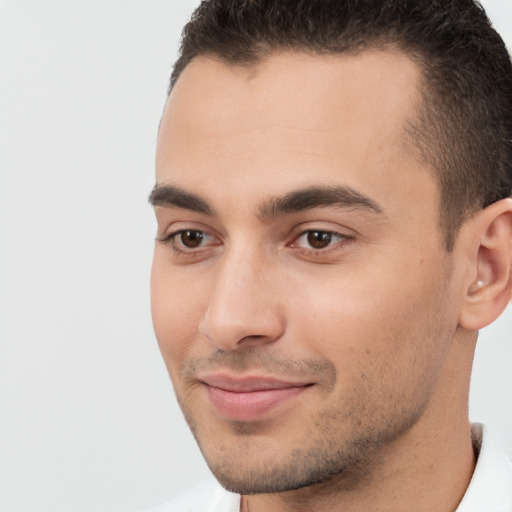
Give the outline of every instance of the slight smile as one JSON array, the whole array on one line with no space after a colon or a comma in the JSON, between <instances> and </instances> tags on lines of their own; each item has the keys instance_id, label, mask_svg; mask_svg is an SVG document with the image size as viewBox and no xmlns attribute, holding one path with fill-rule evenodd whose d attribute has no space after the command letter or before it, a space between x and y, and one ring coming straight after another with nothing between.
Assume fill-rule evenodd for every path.
<instances>
[{"instance_id":1,"label":"slight smile","mask_svg":"<svg viewBox=\"0 0 512 512\"><path fill-rule=\"evenodd\" d=\"M227 419L235 421L257 421L263 419L271 411L301 394L313 385L312 383L300 383L288 382L272 378L265 377L249 376L241 378L235 378L224 375L210 375L200 380L205 386L209 399L219 414Z\"/></svg>"}]
</instances>

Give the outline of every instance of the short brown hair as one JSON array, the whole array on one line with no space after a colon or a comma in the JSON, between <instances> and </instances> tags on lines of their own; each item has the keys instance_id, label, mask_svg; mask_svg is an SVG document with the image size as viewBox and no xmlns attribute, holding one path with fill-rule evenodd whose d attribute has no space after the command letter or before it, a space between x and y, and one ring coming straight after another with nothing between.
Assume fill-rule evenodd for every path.
<instances>
[{"instance_id":1,"label":"short brown hair","mask_svg":"<svg viewBox=\"0 0 512 512\"><path fill-rule=\"evenodd\" d=\"M504 42L491 25L481 5L473 0L204 0L183 30L180 54L172 73L169 92L188 63L197 55L211 55L235 65L250 65L279 50L303 51L316 54L356 53L366 49L390 47L404 52L418 64L423 74L423 101L418 111L416 121L408 128L421 155L435 170L441 192L440 224L446 247L451 250L460 225L472 213L510 195L512 190L512 65Z\"/></svg>"}]
</instances>

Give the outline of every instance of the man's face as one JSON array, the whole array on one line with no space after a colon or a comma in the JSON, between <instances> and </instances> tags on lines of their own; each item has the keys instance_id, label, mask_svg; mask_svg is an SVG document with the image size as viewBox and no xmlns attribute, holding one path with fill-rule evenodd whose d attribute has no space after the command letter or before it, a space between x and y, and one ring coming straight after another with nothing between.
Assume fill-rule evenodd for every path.
<instances>
[{"instance_id":1,"label":"man's face","mask_svg":"<svg viewBox=\"0 0 512 512\"><path fill-rule=\"evenodd\" d=\"M432 172L415 158L405 129L419 100L417 68L404 56L383 52L367 52L357 56L309 56L299 53L277 54L250 68L234 67L206 57L197 58L185 69L170 97L161 126L157 156L157 190L154 195L158 228L152 276L152 307L156 335L183 412L211 469L224 486L242 493L276 492L321 482L364 464L423 423L432 424L445 392L444 367L457 324L457 304L451 255L444 250L439 227L439 192Z\"/></svg>"}]
</instances>

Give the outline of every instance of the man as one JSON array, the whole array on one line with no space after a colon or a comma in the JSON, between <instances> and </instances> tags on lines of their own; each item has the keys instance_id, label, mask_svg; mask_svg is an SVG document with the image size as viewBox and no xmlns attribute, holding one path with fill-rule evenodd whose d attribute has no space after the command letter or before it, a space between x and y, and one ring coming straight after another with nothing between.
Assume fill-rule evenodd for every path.
<instances>
[{"instance_id":1,"label":"man","mask_svg":"<svg viewBox=\"0 0 512 512\"><path fill-rule=\"evenodd\" d=\"M483 426L469 424L467 406L471 367L478 330L498 318L510 300L512 253L512 67L506 49L479 6L471 0L211 0L202 3L187 26L160 129L156 165L156 185L150 198L159 221L152 276L152 304L155 332L181 407L212 473L227 491L211 485L157 511L381 511L491 512L512 511L512 468Z\"/></svg>"}]
</instances>

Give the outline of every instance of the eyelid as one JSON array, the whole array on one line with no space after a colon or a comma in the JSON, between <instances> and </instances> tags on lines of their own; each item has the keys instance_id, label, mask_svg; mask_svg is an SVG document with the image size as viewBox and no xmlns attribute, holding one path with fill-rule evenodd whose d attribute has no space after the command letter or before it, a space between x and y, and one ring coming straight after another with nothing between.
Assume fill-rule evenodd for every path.
<instances>
[{"instance_id":1,"label":"eyelid","mask_svg":"<svg viewBox=\"0 0 512 512\"><path fill-rule=\"evenodd\" d=\"M161 240L168 239L180 232L189 231L194 231L203 232L209 235L220 239L220 236L217 231L210 226L194 220L174 220L171 222L168 221L158 226L157 239Z\"/></svg>"},{"instance_id":2,"label":"eyelid","mask_svg":"<svg viewBox=\"0 0 512 512\"><path fill-rule=\"evenodd\" d=\"M353 243L358 234L353 230L344 226L338 225L328 222L308 222L297 226L291 241L286 245L291 249L302 259L309 260L318 263L327 263L341 255ZM300 239L306 235L313 232L324 233L328 233L337 238L330 243L325 247L315 248L311 246L305 246L300 243Z\"/></svg>"},{"instance_id":3,"label":"eyelid","mask_svg":"<svg viewBox=\"0 0 512 512\"><path fill-rule=\"evenodd\" d=\"M196 233L200 233L209 239L218 239L214 235L204 230L192 228L181 229L173 231L167 234L163 237L158 240L165 242L171 241L181 235L188 232Z\"/></svg>"},{"instance_id":4,"label":"eyelid","mask_svg":"<svg viewBox=\"0 0 512 512\"><path fill-rule=\"evenodd\" d=\"M333 238L336 237L342 240L346 239L349 237L348 236L341 233L329 230L319 229L309 229L302 232L297 236L295 238L293 243L296 244L298 240L302 238L306 235L308 235L312 233L321 233L331 235ZM335 243L328 245L335 245Z\"/></svg>"},{"instance_id":5,"label":"eyelid","mask_svg":"<svg viewBox=\"0 0 512 512\"><path fill-rule=\"evenodd\" d=\"M335 234L347 238L354 238L359 235L357 231L344 225L326 220L324 221L308 221L300 223L293 228L292 234L293 238L297 238L309 232L323 232Z\"/></svg>"},{"instance_id":6,"label":"eyelid","mask_svg":"<svg viewBox=\"0 0 512 512\"><path fill-rule=\"evenodd\" d=\"M316 252L325 252L330 249L334 248L345 241L354 238L338 232L328 230L312 229L307 230L303 231L294 237L293 241L289 244L290 246L298 249L309 250ZM327 234L331 236L333 240L329 240L328 246L322 248L306 247L300 245L301 239L306 236L313 233L318 233Z\"/></svg>"},{"instance_id":7,"label":"eyelid","mask_svg":"<svg viewBox=\"0 0 512 512\"><path fill-rule=\"evenodd\" d=\"M172 223L167 227L162 235L157 235L156 240L161 243L170 247L175 256L196 257L203 255L222 243L220 237L217 232L201 223L181 221ZM186 231L203 233L209 240L196 247L188 247L177 240L182 233L188 232Z\"/></svg>"}]
</instances>

